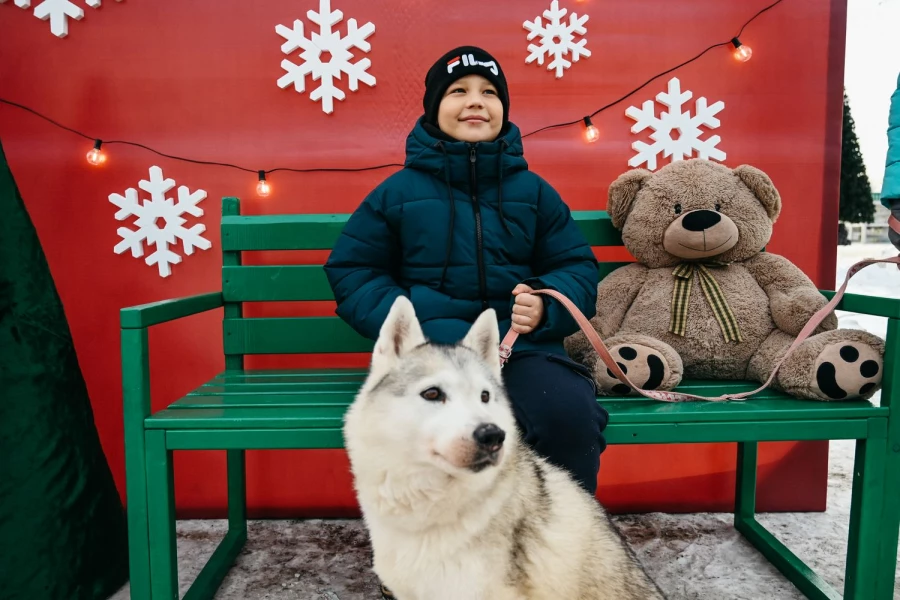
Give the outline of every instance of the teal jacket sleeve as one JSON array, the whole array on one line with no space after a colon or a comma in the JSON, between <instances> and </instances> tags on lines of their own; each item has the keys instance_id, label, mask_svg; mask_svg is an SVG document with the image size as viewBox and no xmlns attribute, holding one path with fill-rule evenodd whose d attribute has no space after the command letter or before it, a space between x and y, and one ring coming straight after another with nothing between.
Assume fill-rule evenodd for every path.
<instances>
[{"instance_id":1,"label":"teal jacket sleeve","mask_svg":"<svg viewBox=\"0 0 900 600\"><path fill-rule=\"evenodd\" d=\"M536 276L523 282L534 289L553 289L567 296L589 320L596 312L597 287L599 280L598 264L591 248L575 222L568 207L549 184L541 179L538 206L538 229L535 242L533 269ZM578 325L563 305L554 299L544 296L545 313L541 325L528 335L534 340L539 341L562 339L579 331Z\"/></svg>"},{"instance_id":2,"label":"teal jacket sleeve","mask_svg":"<svg viewBox=\"0 0 900 600\"><path fill-rule=\"evenodd\" d=\"M897 88L891 98L887 132L888 140L888 148L886 160L884 179L881 192L881 202L886 208L891 208L891 201L900 200L900 75L898 75Z\"/></svg>"},{"instance_id":3,"label":"teal jacket sleeve","mask_svg":"<svg viewBox=\"0 0 900 600\"><path fill-rule=\"evenodd\" d=\"M408 292L398 284L393 272L399 261L399 243L384 212L383 199L380 188L375 188L348 219L324 266L325 273L334 294L337 305L336 314L361 335L372 340L376 339L395 299L402 295L408 296Z\"/></svg>"}]
</instances>

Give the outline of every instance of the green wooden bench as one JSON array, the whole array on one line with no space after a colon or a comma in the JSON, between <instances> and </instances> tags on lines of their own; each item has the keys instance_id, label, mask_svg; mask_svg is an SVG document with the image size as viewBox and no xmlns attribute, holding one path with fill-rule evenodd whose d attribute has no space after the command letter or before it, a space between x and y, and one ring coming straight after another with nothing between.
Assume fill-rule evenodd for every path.
<instances>
[{"instance_id":1,"label":"green wooden bench","mask_svg":"<svg viewBox=\"0 0 900 600\"><path fill-rule=\"evenodd\" d=\"M221 230L223 258L222 291L126 308L121 311L125 444L132 600L178 599L172 451L214 449L227 451L229 531L184 598L191 600L211 598L246 540L245 449L342 448L342 416L365 375L364 370L314 370L244 371L244 355L368 352L372 346L336 317L243 318L242 302L333 300L322 266L242 266L241 251L331 249L348 215L291 215L241 216L237 198L224 198ZM882 407L863 401L825 403L793 399L769 390L744 403L662 403L639 398L603 398L611 419L605 434L610 444L737 442L737 481L734 512L736 528L810 599L842 597L755 520L757 444L764 441L857 439L844 599L885 600L892 599L900 515L900 420L891 406L900 407L900 301L847 294L840 309L889 318ZM223 328L225 371L164 409L151 415L148 334L149 327L224 306ZM621 239L604 212L577 212L574 216L592 246L621 246ZM754 382L685 381L680 389L705 395L754 389ZM622 263L602 263L601 276Z\"/></svg>"}]
</instances>

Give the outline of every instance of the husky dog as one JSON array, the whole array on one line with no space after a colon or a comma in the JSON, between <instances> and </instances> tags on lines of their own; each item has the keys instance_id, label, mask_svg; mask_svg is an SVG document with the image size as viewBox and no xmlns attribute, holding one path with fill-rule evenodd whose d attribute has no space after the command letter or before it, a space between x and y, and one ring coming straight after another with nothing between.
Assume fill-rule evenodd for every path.
<instances>
[{"instance_id":1,"label":"husky dog","mask_svg":"<svg viewBox=\"0 0 900 600\"><path fill-rule=\"evenodd\" d=\"M481 314L460 344L450 346L428 343L409 300L402 296L395 301L376 342L367 379L345 417L344 435L357 495L374 550L374 571L399 600L651 600L664 598L612 526L600 505L564 472L542 459L521 442L501 378L498 324L493 309Z\"/></svg>"}]
</instances>

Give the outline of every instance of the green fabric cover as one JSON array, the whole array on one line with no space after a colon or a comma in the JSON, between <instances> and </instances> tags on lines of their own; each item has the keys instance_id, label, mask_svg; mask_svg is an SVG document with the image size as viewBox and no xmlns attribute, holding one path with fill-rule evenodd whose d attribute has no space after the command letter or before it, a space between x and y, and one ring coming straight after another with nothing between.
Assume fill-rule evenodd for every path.
<instances>
[{"instance_id":1,"label":"green fabric cover","mask_svg":"<svg viewBox=\"0 0 900 600\"><path fill-rule=\"evenodd\" d=\"M127 581L127 542L124 510L100 444L86 387L81 373L67 321L37 235L15 183L0 144L0 597L4 600L105 600Z\"/></svg>"}]
</instances>

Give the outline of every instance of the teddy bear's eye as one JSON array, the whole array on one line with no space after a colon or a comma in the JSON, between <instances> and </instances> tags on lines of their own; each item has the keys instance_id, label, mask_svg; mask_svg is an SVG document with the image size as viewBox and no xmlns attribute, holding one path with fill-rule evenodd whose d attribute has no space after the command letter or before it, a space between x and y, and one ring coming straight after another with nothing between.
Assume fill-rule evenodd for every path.
<instances>
[{"instance_id":1,"label":"teddy bear's eye","mask_svg":"<svg viewBox=\"0 0 900 600\"><path fill-rule=\"evenodd\" d=\"M674 209L675 214L680 214L682 211L682 207L680 203L676 203L678 204L675 204Z\"/></svg>"},{"instance_id":2,"label":"teddy bear's eye","mask_svg":"<svg viewBox=\"0 0 900 600\"><path fill-rule=\"evenodd\" d=\"M721 208L721 204L717 203L715 205L715 209L717 212L720 211Z\"/></svg>"}]
</instances>

